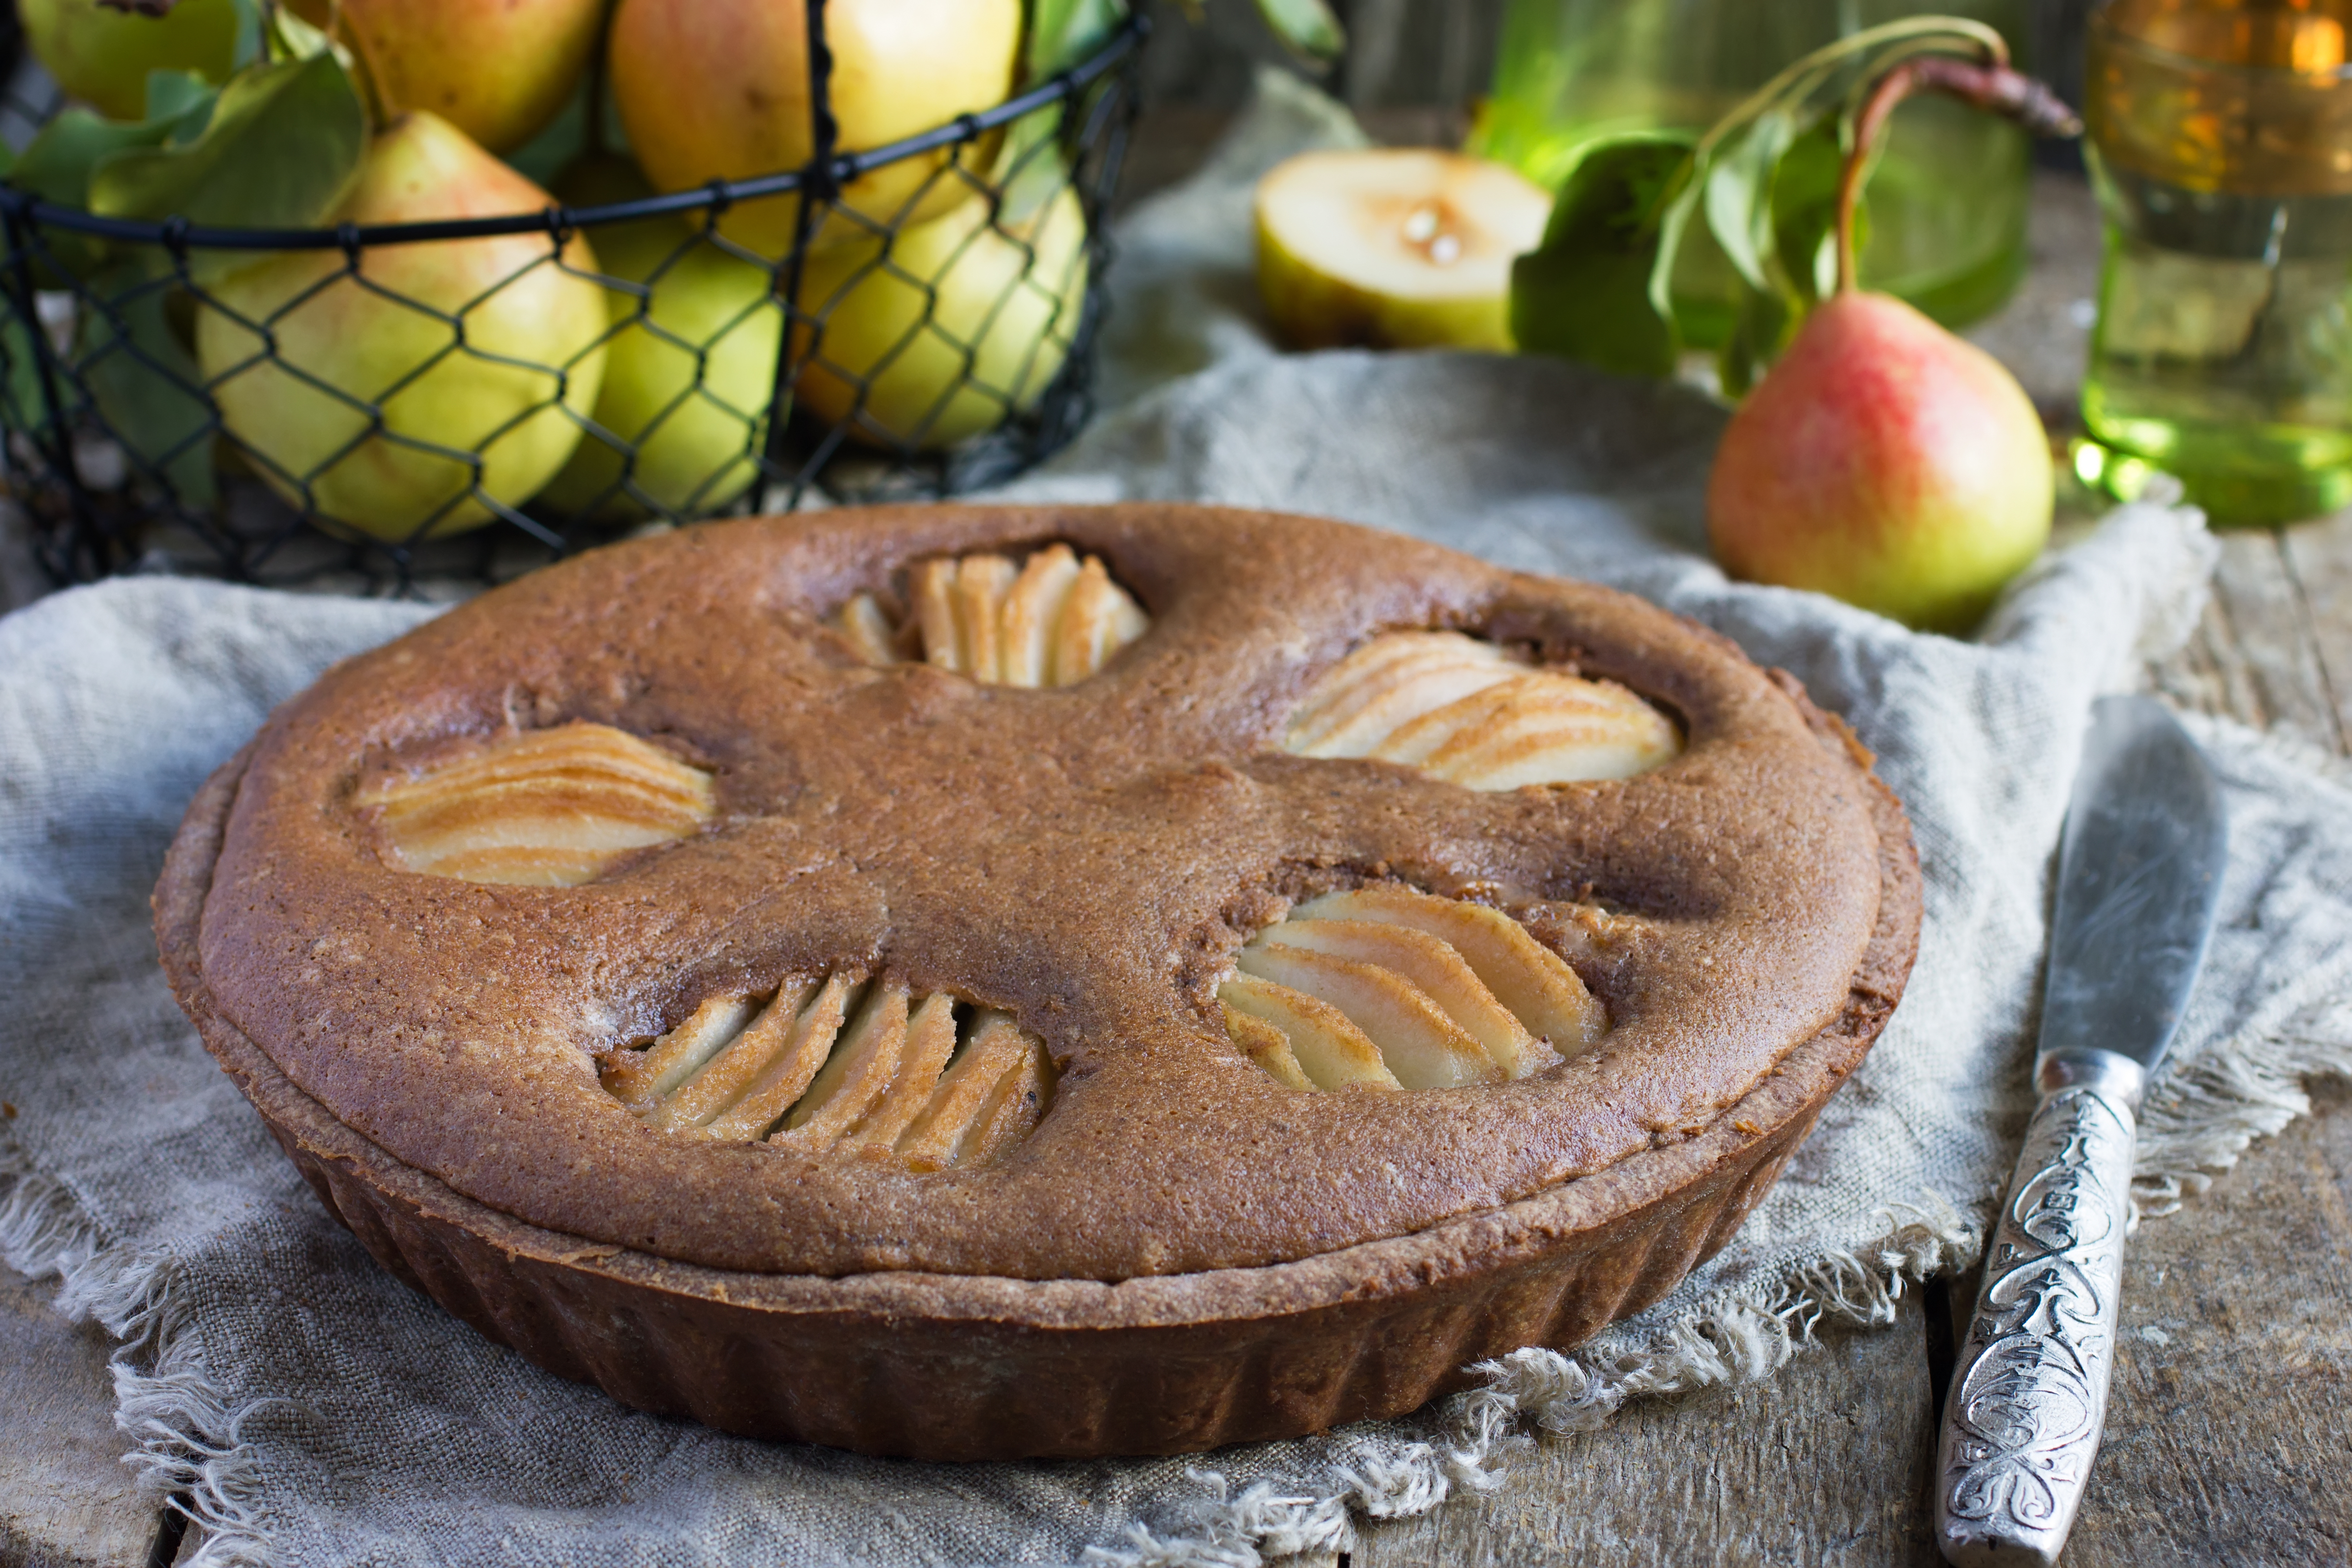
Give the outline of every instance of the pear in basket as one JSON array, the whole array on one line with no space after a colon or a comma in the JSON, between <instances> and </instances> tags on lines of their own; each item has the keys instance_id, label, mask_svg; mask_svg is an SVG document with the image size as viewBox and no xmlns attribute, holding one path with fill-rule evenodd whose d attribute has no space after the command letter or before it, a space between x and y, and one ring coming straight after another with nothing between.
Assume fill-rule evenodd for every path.
<instances>
[{"instance_id":1,"label":"pear in basket","mask_svg":"<svg viewBox=\"0 0 2352 1568\"><path fill-rule=\"evenodd\" d=\"M602 0L289 0L296 14L333 34L359 57L383 107L392 113L415 108L438 114L492 153L505 153L521 145L552 119L570 96L595 47Z\"/></svg>"},{"instance_id":2,"label":"pear in basket","mask_svg":"<svg viewBox=\"0 0 2352 1568\"><path fill-rule=\"evenodd\" d=\"M604 377L593 414L595 425L539 500L558 513L643 516L652 508L684 515L715 510L736 500L754 481L773 394L785 315L769 268L744 260L680 217L664 216L599 227L593 237L606 274L644 289L611 290L607 297L616 331L607 344ZM556 194L573 208L617 204L650 195L649 186L626 158L591 153L565 170L555 182Z\"/></svg>"},{"instance_id":3,"label":"pear in basket","mask_svg":"<svg viewBox=\"0 0 2352 1568\"><path fill-rule=\"evenodd\" d=\"M592 247L578 236L565 243L560 267L544 231L497 237L368 247L353 272L341 250L274 253L214 284L197 320L198 363L221 412L228 441L282 495L331 528L392 542L458 533L492 519L491 502L516 507L537 492L570 458L602 384L609 317ZM377 135L340 219L371 225L530 213L551 204L549 195L435 114L414 110Z\"/></svg>"},{"instance_id":4,"label":"pear in basket","mask_svg":"<svg viewBox=\"0 0 2352 1568\"><path fill-rule=\"evenodd\" d=\"M890 241L836 247L809 258L799 293L795 331L796 394L803 406L871 445L935 449L981 433L1034 406L1063 365L1082 315L1088 275L1086 216L1074 191L1066 185L1025 220L1009 219L985 196L976 196L946 216L900 232Z\"/></svg>"},{"instance_id":5,"label":"pear in basket","mask_svg":"<svg viewBox=\"0 0 2352 1568\"><path fill-rule=\"evenodd\" d=\"M813 153L806 8L799 0L622 0L612 21L609 81L634 152L654 184L665 192L689 189L719 178L743 179L799 168ZM833 63L827 94L842 152L882 147L1001 103L1011 92L1024 20L1022 0L826 0L822 16ZM974 187L948 164L959 155L950 149L887 163L849 183L839 203L856 216L833 216L816 232L819 244L835 244L940 216L969 195ZM721 220L727 234L766 256L782 256L793 241L799 198L789 195L740 204ZM993 137L961 150L961 167L974 175L987 170Z\"/></svg>"}]
</instances>

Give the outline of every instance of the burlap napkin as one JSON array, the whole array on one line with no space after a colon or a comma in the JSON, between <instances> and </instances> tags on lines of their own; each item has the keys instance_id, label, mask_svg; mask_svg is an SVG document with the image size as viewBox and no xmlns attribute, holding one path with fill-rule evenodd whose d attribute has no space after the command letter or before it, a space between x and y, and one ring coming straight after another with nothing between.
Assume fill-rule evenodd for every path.
<instances>
[{"instance_id":1,"label":"burlap napkin","mask_svg":"<svg viewBox=\"0 0 2352 1568\"><path fill-rule=\"evenodd\" d=\"M1927 874L1927 922L1917 972L1894 1024L1744 1232L1673 1298L1570 1356L1526 1352L1492 1370L1488 1387L1399 1423L1187 1460L939 1467L750 1443L623 1410L594 1391L540 1373L383 1275L320 1208L198 1045L158 976L144 900L183 805L204 774L326 664L414 626L428 609L142 579L60 594L0 621L0 1088L18 1114L0 1126L0 1255L128 1340L117 1383L131 1456L205 1523L202 1562L904 1564L1071 1562L1225 1565L1345 1541L1351 1511L1418 1512L1460 1488L1507 1484L1509 1444L1525 1429L1594 1426L1628 1395L1770 1371L1817 1314L1879 1318L1906 1281L1956 1261L1987 1212L2028 1108L2025 1074L2050 863L2090 700L2182 636L2200 602L2212 549L2194 514L2149 506L2115 513L2020 585L1977 643L1916 636L1817 597L1726 584L1697 548L1698 497L1719 415L1687 392L1605 380L1555 363L1450 355L1275 357L1251 323L1245 183L1276 152L1348 133L1319 101L1278 92L1196 184L1139 208L1123 233L1126 317L1109 370L1127 404L1024 492L1068 498L1188 497L1328 513L1414 533L1517 566L1610 580L1721 629L1854 723L1912 815ZM2142 1148L2148 1193L2162 1199L2295 1112L2300 1074L2352 1068L2352 794L2233 726L2199 725L2231 799L2233 847L2221 932Z\"/></svg>"}]
</instances>

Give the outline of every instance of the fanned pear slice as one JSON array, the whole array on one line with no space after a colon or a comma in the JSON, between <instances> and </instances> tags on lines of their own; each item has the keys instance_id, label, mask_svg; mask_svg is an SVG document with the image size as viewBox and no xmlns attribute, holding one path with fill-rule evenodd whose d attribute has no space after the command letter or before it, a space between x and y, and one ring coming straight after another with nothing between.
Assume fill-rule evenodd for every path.
<instances>
[{"instance_id":1,"label":"fanned pear slice","mask_svg":"<svg viewBox=\"0 0 2352 1568\"><path fill-rule=\"evenodd\" d=\"M939 1079L957 1047L958 1033L951 998L936 994L916 1008L911 1017L897 1069L885 1093L849 1131L845 1141L887 1152L929 1102Z\"/></svg>"},{"instance_id":2,"label":"fanned pear slice","mask_svg":"<svg viewBox=\"0 0 2352 1568\"><path fill-rule=\"evenodd\" d=\"M883 609L873 595L860 592L841 607L829 624L847 639L865 662L878 667L897 662L897 637Z\"/></svg>"},{"instance_id":3,"label":"fanned pear slice","mask_svg":"<svg viewBox=\"0 0 2352 1568\"><path fill-rule=\"evenodd\" d=\"M1054 543L1034 552L1018 566L1007 556L986 552L923 562L913 571L911 627L921 661L987 684L1038 689L1072 685L1095 674L1117 653L1149 630L1149 616L1094 555L1080 559L1066 544ZM898 648L907 633L869 623L881 613L872 595L861 595L835 615L834 625L870 658L877 647Z\"/></svg>"},{"instance_id":4,"label":"fanned pear slice","mask_svg":"<svg viewBox=\"0 0 2352 1568\"><path fill-rule=\"evenodd\" d=\"M830 976L816 996L790 1019L779 1044L737 1100L705 1124L704 1131L716 1140L760 1140L779 1123L806 1089L829 1055L839 1036L859 984L855 976L838 973Z\"/></svg>"},{"instance_id":5,"label":"fanned pear slice","mask_svg":"<svg viewBox=\"0 0 2352 1568\"><path fill-rule=\"evenodd\" d=\"M864 1114L889 1086L908 1033L909 991L902 983L878 980L868 991L855 1023L835 1046L800 1101L792 1110L776 1139L830 1143Z\"/></svg>"},{"instance_id":6,"label":"fanned pear slice","mask_svg":"<svg viewBox=\"0 0 2352 1568\"><path fill-rule=\"evenodd\" d=\"M1055 641L1073 590L1082 574L1078 561L1068 546L1057 543L1032 554L1005 600L1003 613L999 679L1009 687L1034 689L1052 687Z\"/></svg>"},{"instance_id":7,"label":"fanned pear slice","mask_svg":"<svg viewBox=\"0 0 2352 1568\"><path fill-rule=\"evenodd\" d=\"M959 564L955 595L955 622L960 645L958 668L982 683L1002 682L999 626L1003 606L1017 577L1011 561L990 553L964 557Z\"/></svg>"},{"instance_id":8,"label":"fanned pear slice","mask_svg":"<svg viewBox=\"0 0 2352 1568\"><path fill-rule=\"evenodd\" d=\"M1370 755L1416 765L1441 778L1483 791L1507 790L1522 784L1619 779L1634 776L1671 760L1679 750L1679 735L1664 716L1621 687L1547 671L1531 672L1466 697L1398 729Z\"/></svg>"},{"instance_id":9,"label":"fanned pear slice","mask_svg":"<svg viewBox=\"0 0 2352 1568\"><path fill-rule=\"evenodd\" d=\"M1266 949L1298 948L1381 968L1410 984L1474 1039L1511 1077L1535 1045L1530 1033L1488 989L1463 956L1441 938L1406 926L1348 921L1292 919L1271 927L1263 934L1262 944Z\"/></svg>"},{"instance_id":10,"label":"fanned pear slice","mask_svg":"<svg viewBox=\"0 0 2352 1568\"><path fill-rule=\"evenodd\" d=\"M929 1171L980 1162L973 1141L1024 1078L1031 1058L1043 1057L1040 1047L1004 1015L992 1014L972 1030L972 1036L931 1088L929 1100L896 1141L895 1151L914 1171Z\"/></svg>"},{"instance_id":11,"label":"fanned pear slice","mask_svg":"<svg viewBox=\"0 0 2352 1568\"><path fill-rule=\"evenodd\" d=\"M1450 632L1408 632L1385 635L1352 653L1317 682L1291 720L1285 745L1293 754L1340 758L1366 756L1402 722L1526 673L1527 667L1493 645Z\"/></svg>"},{"instance_id":12,"label":"fanned pear slice","mask_svg":"<svg viewBox=\"0 0 2352 1568\"><path fill-rule=\"evenodd\" d=\"M1377 148L1308 152L1280 163L1259 181L1255 202L1259 289L1278 335L1291 347L1452 347L1507 351L1514 346L1508 314L1512 261L1540 244L1552 205L1546 192L1507 165L1461 154L1421 149Z\"/></svg>"},{"instance_id":13,"label":"fanned pear slice","mask_svg":"<svg viewBox=\"0 0 2352 1568\"><path fill-rule=\"evenodd\" d=\"M1404 1087L1381 1057L1379 1047L1342 1010L1308 994L1244 972L1224 982L1218 990L1219 1001L1229 1008L1261 1020L1280 1030L1289 1042L1295 1061L1316 1088L1329 1090L1351 1088L1397 1090Z\"/></svg>"},{"instance_id":14,"label":"fanned pear slice","mask_svg":"<svg viewBox=\"0 0 2352 1568\"><path fill-rule=\"evenodd\" d=\"M1286 731L1284 748L1295 754L1328 758L1363 758L1401 763L1480 792L1629 777L1662 765L1680 753L1681 736L1667 716L1622 686L1552 669L1533 669L1490 644L1453 632L1407 632L1380 637L1326 673L1302 700Z\"/></svg>"},{"instance_id":15,"label":"fanned pear slice","mask_svg":"<svg viewBox=\"0 0 2352 1568\"><path fill-rule=\"evenodd\" d=\"M1055 640L1050 679L1054 686L1074 685L1097 672L1118 650L1141 637L1149 620L1123 590L1111 582L1100 559L1089 556L1066 599Z\"/></svg>"},{"instance_id":16,"label":"fanned pear slice","mask_svg":"<svg viewBox=\"0 0 2352 1568\"><path fill-rule=\"evenodd\" d=\"M1370 921L1405 926L1442 939L1463 956L1490 992L1535 1036L1563 1055L1596 1041L1608 1026L1605 1014L1568 963L1503 911L1482 905L1438 897L1399 886L1376 886L1316 899L1291 910L1292 920Z\"/></svg>"},{"instance_id":17,"label":"fanned pear slice","mask_svg":"<svg viewBox=\"0 0 2352 1568\"><path fill-rule=\"evenodd\" d=\"M1338 1008L1376 1046L1385 1065L1404 1089L1454 1088L1503 1077L1499 1065L1471 1037L1415 987L1383 968L1307 950L1270 943L1244 948L1235 961L1241 971L1303 993Z\"/></svg>"},{"instance_id":18,"label":"fanned pear slice","mask_svg":"<svg viewBox=\"0 0 2352 1568\"><path fill-rule=\"evenodd\" d=\"M1239 1009L1221 997L1221 1011L1228 1036L1262 1070L1286 1087L1304 1090L1317 1088L1301 1068L1287 1037L1273 1024Z\"/></svg>"},{"instance_id":19,"label":"fanned pear slice","mask_svg":"<svg viewBox=\"0 0 2352 1568\"><path fill-rule=\"evenodd\" d=\"M811 986L806 981L785 984L770 1002L730 1040L645 1115L649 1125L663 1129L701 1126L736 1102L788 1042Z\"/></svg>"},{"instance_id":20,"label":"fanned pear slice","mask_svg":"<svg viewBox=\"0 0 2352 1568\"><path fill-rule=\"evenodd\" d=\"M965 1166L981 1166L992 1163L1034 1131L1052 1093L1052 1072L1042 1050L1032 1049L1024 1053L1012 1069L998 1079L957 1152L956 1163Z\"/></svg>"},{"instance_id":21,"label":"fanned pear slice","mask_svg":"<svg viewBox=\"0 0 2352 1568\"><path fill-rule=\"evenodd\" d=\"M643 1115L740 1034L754 1011L751 997L719 996L706 1000L682 1023L642 1051L614 1054L604 1062L601 1078L606 1089L633 1111Z\"/></svg>"},{"instance_id":22,"label":"fanned pear slice","mask_svg":"<svg viewBox=\"0 0 2352 1568\"><path fill-rule=\"evenodd\" d=\"M624 853L691 836L716 812L710 774L633 735L607 725L574 722L506 737L411 778L380 781L361 793L357 804L376 812L394 863L404 869L480 882L570 887L592 880Z\"/></svg>"}]
</instances>

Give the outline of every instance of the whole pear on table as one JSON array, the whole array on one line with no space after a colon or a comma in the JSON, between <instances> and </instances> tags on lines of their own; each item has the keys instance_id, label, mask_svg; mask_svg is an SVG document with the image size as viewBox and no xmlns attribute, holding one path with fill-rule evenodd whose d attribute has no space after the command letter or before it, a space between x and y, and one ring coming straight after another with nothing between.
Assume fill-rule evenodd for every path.
<instances>
[{"instance_id":1,"label":"whole pear on table","mask_svg":"<svg viewBox=\"0 0 2352 1568\"><path fill-rule=\"evenodd\" d=\"M341 250L274 253L212 285L196 323L198 359L232 443L279 493L333 525L390 542L458 532L491 519L486 499L514 507L532 497L570 458L603 379L607 308L589 242L576 235L563 245L561 267L546 233L366 247L354 279ZM370 225L530 213L551 205L548 195L431 112L412 111L376 136L337 220Z\"/></svg>"},{"instance_id":2,"label":"whole pear on table","mask_svg":"<svg viewBox=\"0 0 2352 1568\"><path fill-rule=\"evenodd\" d=\"M634 152L656 187L674 193L720 179L745 179L801 167L813 154L805 0L621 0L612 23L608 80ZM875 149L1003 102L1011 91L1023 26L1023 0L824 0L824 25L833 65L827 90L841 152ZM974 186L944 167L958 153L946 150L887 164L849 183L838 203L868 221L832 216L814 237L821 245L854 241L887 227L935 218L970 195ZM721 219L723 231L761 254L781 257L793 242L798 202L790 195L740 203ZM960 153L970 174L982 174L974 147Z\"/></svg>"},{"instance_id":3,"label":"whole pear on table","mask_svg":"<svg viewBox=\"0 0 2352 1568\"><path fill-rule=\"evenodd\" d=\"M233 69L237 22L235 0L181 0L162 16L117 8L96 0L21 0L17 13L31 49L67 94L89 103L111 119L137 121L145 115L147 75L157 69L192 70L217 84Z\"/></svg>"},{"instance_id":4,"label":"whole pear on table","mask_svg":"<svg viewBox=\"0 0 2352 1568\"><path fill-rule=\"evenodd\" d=\"M356 53L387 113L420 109L438 115L494 153L513 151L546 125L563 106L594 50L603 0L291 0L294 12L320 27L333 26L337 37Z\"/></svg>"},{"instance_id":5,"label":"whole pear on table","mask_svg":"<svg viewBox=\"0 0 2352 1568\"><path fill-rule=\"evenodd\" d=\"M756 479L784 329L771 268L742 259L680 217L663 216L598 227L593 232L606 275L644 286L643 293L615 289L607 297L617 331L606 345L604 374L592 417L604 434L587 433L559 476L540 494L542 504L562 512L642 516L651 508L682 515L716 510L737 499ZM557 177L555 194L574 208L616 204L650 194L633 164L612 153L591 153Z\"/></svg>"},{"instance_id":6,"label":"whole pear on table","mask_svg":"<svg viewBox=\"0 0 2352 1568\"><path fill-rule=\"evenodd\" d=\"M2021 385L1997 361L1894 298L1847 289L1820 306L1729 422L1707 489L1709 533L1718 562L1735 577L1823 592L1918 627L1960 632L1980 618L2002 586L2039 555L2050 535L2055 494L2045 428Z\"/></svg>"},{"instance_id":7,"label":"whole pear on table","mask_svg":"<svg viewBox=\"0 0 2352 1568\"><path fill-rule=\"evenodd\" d=\"M1073 190L1065 185L1027 218L1007 218L988 197L976 196L946 216L898 232L889 241L834 247L806 259L798 300L800 318L814 325L795 327L795 356L803 362L794 389L802 405L871 445L937 448L967 438L1033 406L1060 370L1082 313L1088 274L1085 214Z\"/></svg>"}]
</instances>

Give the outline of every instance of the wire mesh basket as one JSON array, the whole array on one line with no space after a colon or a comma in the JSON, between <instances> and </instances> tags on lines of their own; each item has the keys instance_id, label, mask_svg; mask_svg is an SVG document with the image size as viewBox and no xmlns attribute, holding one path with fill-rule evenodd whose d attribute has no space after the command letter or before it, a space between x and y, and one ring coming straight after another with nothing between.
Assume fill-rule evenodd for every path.
<instances>
[{"instance_id":1,"label":"wire mesh basket","mask_svg":"<svg viewBox=\"0 0 2352 1568\"><path fill-rule=\"evenodd\" d=\"M138 569L195 572L255 582L411 592L422 579L501 580L572 549L635 529L737 512L953 493L1004 479L1066 443L1091 413L1091 356L1104 306L1108 211L1137 110L1144 16L1130 16L1079 63L992 107L871 151L838 150L821 0L807 6L813 156L801 168L660 195L588 198L531 210L302 230L246 230L100 216L0 184L0 412L6 480L44 568L61 584ZM646 189L617 157L610 190Z\"/></svg>"}]
</instances>

